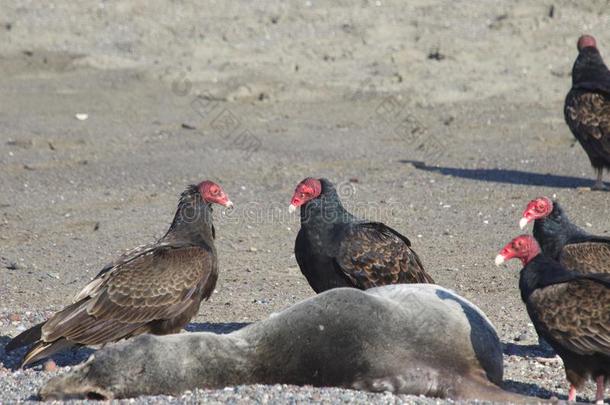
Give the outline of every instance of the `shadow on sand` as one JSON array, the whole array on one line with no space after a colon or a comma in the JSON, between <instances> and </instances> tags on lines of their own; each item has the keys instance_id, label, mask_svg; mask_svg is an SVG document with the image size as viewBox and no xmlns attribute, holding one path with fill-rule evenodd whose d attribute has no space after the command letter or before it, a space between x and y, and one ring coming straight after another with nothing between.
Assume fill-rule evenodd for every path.
<instances>
[{"instance_id":1,"label":"shadow on sand","mask_svg":"<svg viewBox=\"0 0 610 405\"><path fill-rule=\"evenodd\" d=\"M551 358L555 357L555 353L551 346L543 340L540 340L539 344L527 345L521 345L513 343L508 343L502 342L503 350L503 354L511 356L517 356L525 358ZM509 391L521 394L547 399L553 397L566 400L567 396L550 391L538 385L530 383L526 383L512 380L504 380L503 384L503 388Z\"/></svg>"},{"instance_id":2,"label":"shadow on sand","mask_svg":"<svg viewBox=\"0 0 610 405\"><path fill-rule=\"evenodd\" d=\"M557 392L550 391L535 384L522 382L511 380L504 380L503 384L503 388L508 391L524 395L547 399L553 397L560 399L567 399L567 396L558 394Z\"/></svg>"},{"instance_id":3,"label":"shadow on sand","mask_svg":"<svg viewBox=\"0 0 610 405\"><path fill-rule=\"evenodd\" d=\"M443 174L444 175L474 180L489 182L522 185L551 187L556 188L567 188L590 187L595 183L592 179L586 179L577 177L556 175L548 173L546 174L507 169L471 169L437 166L427 166L424 162L411 160L400 160L399 163L409 164L413 165L416 169Z\"/></svg>"},{"instance_id":4,"label":"shadow on sand","mask_svg":"<svg viewBox=\"0 0 610 405\"><path fill-rule=\"evenodd\" d=\"M539 344L533 345L521 345L509 342L507 343L502 343L503 347L503 352L505 355L514 356L534 358L536 357L545 358L551 358L555 357L555 353L553 349L545 342L541 340Z\"/></svg>"},{"instance_id":5,"label":"shadow on sand","mask_svg":"<svg viewBox=\"0 0 610 405\"><path fill-rule=\"evenodd\" d=\"M80 347L66 350L56 354L51 357L58 367L63 367L78 364L88 359L91 354L96 350L93 349ZM6 368L13 369L18 368L23 357L27 350L27 347L22 348L15 350L10 353L6 353L4 348L12 338L9 336L0 336L0 361ZM45 359L39 362L34 364L34 366L44 363Z\"/></svg>"},{"instance_id":6,"label":"shadow on sand","mask_svg":"<svg viewBox=\"0 0 610 405\"><path fill-rule=\"evenodd\" d=\"M226 334L240 329L250 324L248 323L190 323L185 329L189 332L210 332L218 334Z\"/></svg>"}]
</instances>

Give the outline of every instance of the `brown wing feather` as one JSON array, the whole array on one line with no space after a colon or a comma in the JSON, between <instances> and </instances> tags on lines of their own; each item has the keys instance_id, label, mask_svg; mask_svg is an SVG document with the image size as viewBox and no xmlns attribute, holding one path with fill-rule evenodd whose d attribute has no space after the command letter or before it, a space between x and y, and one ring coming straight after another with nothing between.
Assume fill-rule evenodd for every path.
<instances>
[{"instance_id":1,"label":"brown wing feather","mask_svg":"<svg viewBox=\"0 0 610 405\"><path fill-rule=\"evenodd\" d=\"M610 273L610 243L596 242L581 242L583 243L569 244L562 249L560 256L560 261L563 266L569 269L583 274L592 273Z\"/></svg>"},{"instance_id":2,"label":"brown wing feather","mask_svg":"<svg viewBox=\"0 0 610 405\"><path fill-rule=\"evenodd\" d=\"M530 297L529 303L538 316L540 324L554 340L570 351L583 355L589 355L599 353L610 356L610 288L590 280L579 280L550 286L534 291Z\"/></svg>"},{"instance_id":3,"label":"brown wing feather","mask_svg":"<svg viewBox=\"0 0 610 405\"><path fill-rule=\"evenodd\" d=\"M610 100L602 93L575 91L577 92L570 92L566 100L566 120L570 128L574 134L579 140L589 155L592 153L588 148L595 148L598 153L607 155L610 154Z\"/></svg>"},{"instance_id":4,"label":"brown wing feather","mask_svg":"<svg viewBox=\"0 0 610 405\"><path fill-rule=\"evenodd\" d=\"M209 297L216 279L217 268L215 256L211 252L195 246L176 248L165 247L144 253L119 265L100 275L104 281L95 285L83 299L54 315L42 328L42 340L47 343L63 338L78 344L93 345L121 339L149 322L180 317L182 313L197 304L197 309L201 299Z\"/></svg>"},{"instance_id":5,"label":"brown wing feather","mask_svg":"<svg viewBox=\"0 0 610 405\"><path fill-rule=\"evenodd\" d=\"M340 246L336 261L340 268L354 284L356 287L366 289L378 286L400 283L433 283L432 279L425 271L418 256L397 233L384 225L379 223L365 223L351 227L345 234Z\"/></svg>"}]
</instances>

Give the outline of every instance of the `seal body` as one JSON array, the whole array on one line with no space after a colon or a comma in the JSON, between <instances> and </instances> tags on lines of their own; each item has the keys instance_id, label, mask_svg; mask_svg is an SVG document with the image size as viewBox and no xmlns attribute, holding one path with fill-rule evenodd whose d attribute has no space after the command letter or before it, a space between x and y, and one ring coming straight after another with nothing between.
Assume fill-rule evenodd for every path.
<instances>
[{"instance_id":1,"label":"seal body","mask_svg":"<svg viewBox=\"0 0 610 405\"><path fill-rule=\"evenodd\" d=\"M375 288L364 291L350 288L333 289L296 304L281 312L227 335L197 333L163 336L144 335L130 342L116 344L98 352L85 364L63 376L52 379L40 390L42 399L89 398L122 398L142 395L175 394L196 388L215 388L243 384L286 384L342 387L369 391L432 396L441 398L507 400L519 401L522 397L499 389L503 372L501 345L493 325L476 306L451 291L435 285L416 285L402 284Z\"/></svg>"}]
</instances>

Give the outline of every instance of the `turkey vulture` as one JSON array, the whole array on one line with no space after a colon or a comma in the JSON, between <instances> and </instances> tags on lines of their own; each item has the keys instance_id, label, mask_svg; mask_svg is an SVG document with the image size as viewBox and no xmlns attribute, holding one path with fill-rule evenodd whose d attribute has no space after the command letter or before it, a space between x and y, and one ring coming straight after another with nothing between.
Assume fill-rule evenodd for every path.
<instances>
[{"instance_id":1,"label":"turkey vulture","mask_svg":"<svg viewBox=\"0 0 610 405\"><path fill-rule=\"evenodd\" d=\"M296 188L289 209L291 213L301 206L301 228L297 236L295 246L295 256L301 270L316 293L338 287L353 287L364 289L390 284L405 283L433 283L433 279L426 273L418 256L411 248L410 240L398 232L382 223L365 221L357 218L344 209L334 186L328 179L305 178Z\"/></svg>"},{"instance_id":2,"label":"turkey vulture","mask_svg":"<svg viewBox=\"0 0 610 405\"><path fill-rule=\"evenodd\" d=\"M534 220L533 235L541 247L544 254L558 261L565 267L581 273L610 273L610 238L592 235L570 222L559 203L546 197L539 197L529 202L523 213L520 223L522 230L530 221Z\"/></svg>"},{"instance_id":3,"label":"turkey vulture","mask_svg":"<svg viewBox=\"0 0 610 405\"><path fill-rule=\"evenodd\" d=\"M610 72L606 66L597 48L595 39L588 35L584 35L579 38L577 45L579 53L572 70L572 86L566 98L564 111L565 119L570 129L589 157L591 164L597 171L597 179L593 189L606 190L607 188L602 181L603 169L610 169Z\"/></svg>"},{"instance_id":4,"label":"turkey vulture","mask_svg":"<svg viewBox=\"0 0 610 405\"><path fill-rule=\"evenodd\" d=\"M50 319L23 332L10 341L5 349L9 351L34 343L22 360L22 367L49 356L56 352L75 345L98 345L116 341L144 333L163 334L175 333L182 329L198 311L202 300L209 298L213 291L218 277L217 255L214 244L215 232L212 222L212 202L228 207L233 205L220 186L210 181L204 181L197 185L191 185L182 193L173 221L164 236L154 243L139 247L123 255L103 268L96 277L77 294L73 303L55 314Z\"/></svg>"},{"instance_id":5,"label":"turkey vulture","mask_svg":"<svg viewBox=\"0 0 610 405\"><path fill-rule=\"evenodd\" d=\"M520 259L524 266L520 274L519 289L529 315L539 336L545 339L563 360L567 379L570 383L569 401L575 401L576 389L580 389L589 377L597 382L596 403L603 403L606 379L610 377L610 273L594 273L582 274L567 269L553 259L541 253L539 245L533 237L528 235L522 235L515 238L503 248L496 258L497 265L514 258Z\"/></svg>"}]
</instances>

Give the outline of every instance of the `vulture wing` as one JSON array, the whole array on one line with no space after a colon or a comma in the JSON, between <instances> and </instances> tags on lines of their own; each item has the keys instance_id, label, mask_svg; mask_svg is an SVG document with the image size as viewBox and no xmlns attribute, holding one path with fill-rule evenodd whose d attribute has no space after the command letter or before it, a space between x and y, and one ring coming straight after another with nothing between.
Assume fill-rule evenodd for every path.
<instances>
[{"instance_id":1,"label":"vulture wing","mask_svg":"<svg viewBox=\"0 0 610 405\"><path fill-rule=\"evenodd\" d=\"M592 273L610 273L610 240L599 239L599 240L592 239L591 241L567 244L562 250L560 256L560 263L566 268L583 274Z\"/></svg>"},{"instance_id":2,"label":"vulture wing","mask_svg":"<svg viewBox=\"0 0 610 405\"><path fill-rule=\"evenodd\" d=\"M610 356L610 285L583 279L565 283L553 285L534 291L530 297L529 302L538 319L538 323L551 338L567 350L581 355L604 354Z\"/></svg>"},{"instance_id":3,"label":"vulture wing","mask_svg":"<svg viewBox=\"0 0 610 405\"><path fill-rule=\"evenodd\" d=\"M592 92L573 89L568 95L566 99L565 112L566 120L571 130L588 152L592 148L598 154L606 156L610 156L610 94L606 94L598 92Z\"/></svg>"},{"instance_id":4,"label":"vulture wing","mask_svg":"<svg viewBox=\"0 0 610 405\"><path fill-rule=\"evenodd\" d=\"M177 246L161 245L137 249L133 255L123 256L109 267L108 266L78 294L76 302L54 315L42 326L40 341L30 349L24 358L24 365L64 348L68 344L95 345L115 341L137 334L149 331L149 323L160 320L183 319L185 312L189 314L186 321L198 310L201 299L210 297L217 279L217 264L213 250L186 244Z\"/></svg>"},{"instance_id":5,"label":"vulture wing","mask_svg":"<svg viewBox=\"0 0 610 405\"><path fill-rule=\"evenodd\" d=\"M418 256L410 247L410 243L408 239L396 231L381 223L372 222L354 224L346 229L339 247L339 251L336 258L336 264L340 269L358 288L365 289L383 285L399 283L434 283L433 279L426 273Z\"/></svg>"}]
</instances>

